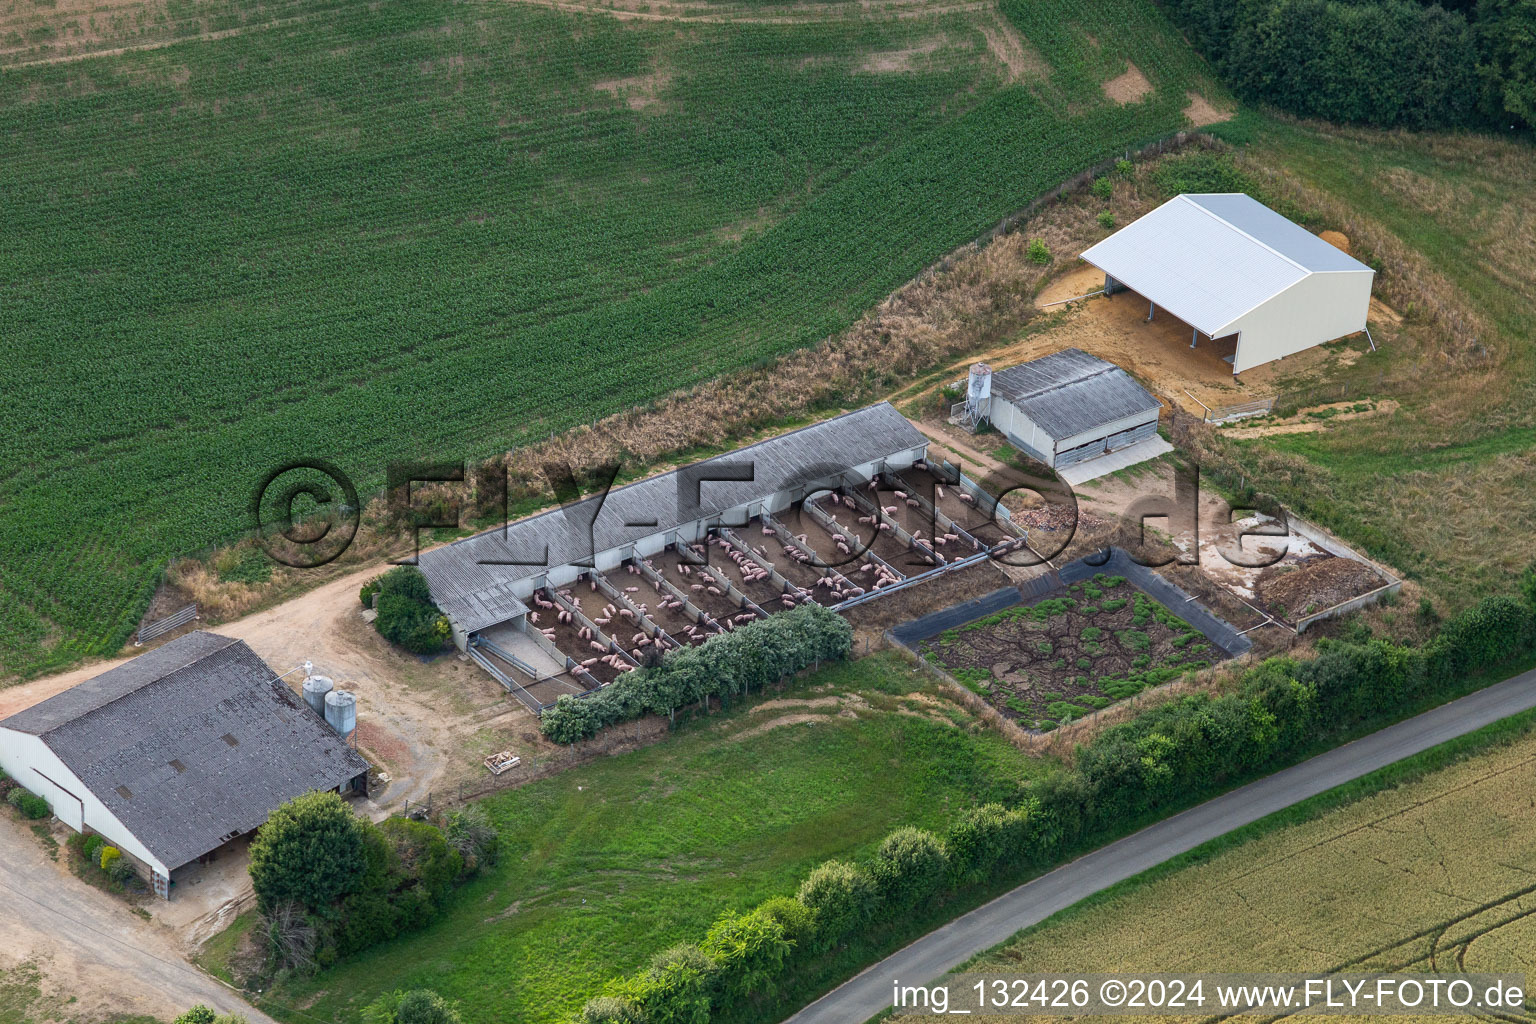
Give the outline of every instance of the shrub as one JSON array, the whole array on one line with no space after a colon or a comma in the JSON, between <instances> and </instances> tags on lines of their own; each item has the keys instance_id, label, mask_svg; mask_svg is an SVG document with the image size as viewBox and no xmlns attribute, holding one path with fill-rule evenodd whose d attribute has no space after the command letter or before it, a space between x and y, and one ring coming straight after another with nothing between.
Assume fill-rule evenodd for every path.
<instances>
[{"instance_id":1,"label":"shrub","mask_svg":"<svg viewBox=\"0 0 1536 1024\"><path fill-rule=\"evenodd\" d=\"M49 816L52 812L50 806L45 799L19 787L11 790L7 796L7 802L21 814L23 818L30 820L36 820Z\"/></svg>"},{"instance_id":2,"label":"shrub","mask_svg":"<svg viewBox=\"0 0 1536 1024\"><path fill-rule=\"evenodd\" d=\"M99 853L105 841L99 834L92 833L83 840L82 850L86 859L91 862L99 864L100 860Z\"/></svg>"},{"instance_id":3,"label":"shrub","mask_svg":"<svg viewBox=\"0 0 1536 1024\"><path fill-rule=\"evenodd\" d=\"M964 811L951 822L944 845L948 854L951 873L957 881L972 882L985 878L1002 862L1019 858L1024 854L1030 825L1030 816L1038 807L1033 801L1019 809L1010 810L998 804L989 804Z\"/></svg>"},{"instance_id":4,"label":"shrub","mask_svg":"<svg viewBox=\"0 0 1536 1024\"><path fill-rule=\"evenodd\" d=\"M437 992L427 989L416 989L407 991L399 990L384 994L363 1009L362 1018L365 1024L461 1024L461 1016L456 1006L446 1001Z\"/></svg>"},{"instance_id":5,"label":"shrub","mask_svg":"<svg viewBox=\"0 0 1536 1024\"><path fill-rule=\"evenodd\" d=\"M499 852L500 836L479 805L470 805L448 814L444 823L443 833L449 846L458 853L462 860L465 873L473 873L485 866L495 863Z\"/></svg>"},{"instance_id":6,"label":"shrub","mask_svg":"<svg viewBox=\"0 0 1536 1024\"><path fill-rule=\"evenodd\" d=\"M710 1018L711 994L715 972L714 963L696 946L684 943L676 945L656 955L645 972L632 982L634 999L641 1007L647 1024L708 1024Z\"/></svg>"},{"instance_id":7,"label":"shrub","mask_svg":"<svg viewBox=\"0 0 1536 1024\"><path fill-rule=\"evenodd\" d=\"M1093 182L1090 189L1092 194L1096 197L1106 200L1111 199L1113 192L1113 184L1109 178L1105 177L1100 177Z\"/></svg>"},{"instance_id":8,"label":"shrub","mask_svg":"<svg viewBox=\"0 0 1536 1024\"><path fill-rule=\"evenodd\" d=\"M819 946L829 948L869 919L873 912L875 897L875 886L870 876L856 866L838 861L827 861L813 869L798 890L797 900L812 914Z\"/></svg>"},{"instance_id":9,"label":"shrub","mask_svg":"<svg viewBox=\"0 0 1536 1024\"><path fill-rule=\"evenodd\" d=\"M120 855L103 865L107 875L113 883L124 884L134 877L135 872L130 862ZM103 848L103 855L105 853L108 848Z\"/></svg>"},{"instance_id":10,"label":"shrub","mask_svg":"<svg viewBox=\"0 0 1536 1024\"><path fill-rule=\"evenodd\" d=\"M100 850L97 864L104 871L111 872L113 864L121 859L121 852L116 847L110 846L103 846Z\"/></svg>"},{"instance_id":11,"label":"shrub","mask_svg":"<svg viewBox=\"0 0 1536 1024\"><path fill-rule=\"evenodd\" d=\"M930 832L908 826L895 830L881 843L871 867L871 872L880 895L892 909L908 909L923 903L933 895L944 881L948 868L948 856L941 841Z\"/></svg>"},{"instance_id":12,"label":"shrub","mask_svg":"<svg viewBox=\"0 0 1536 1024\"><path fill-rule=\"evenodd\" d=\"M765 915L778 923L786 940L794 944L796 948L803 948L811 942L815 934L815 919L809 908L793 897L781 896L771 898L760 905L755 912Z\"/></svg>"},{"instance_id":13,"label":"shrub","mask_svg":"<svg viewBox=\"0 0 1536 1024\"><path fill-rule=\"evenodd\" d=\"M782 923L770 915L755 911L744 916L728 912L711 926L701 946L702 951L712 962L719 991L729 996L742 997L773 990L775 980L794 944L786 939Z\"/></svg>"},{"instance_id":14,"label":"shrub","mask_svg":"<svg viewBox=\"0 0 1536 1024\"><path fill-rule=\"evenodd\" d=\"M1134 172L1134 164L1128 159L1121 159L1116 161L1115 172L1122 177L1130 177Z\"/></svg>"},{"instance_id":15,"label":"shrub","mask_svg":"<svg viewBox=\"0 0 1536 1024\"><path fill-rule=\"evenodd\" d=\"M173 1024L247 1024L246 1018L237 1014L230 1014L220 1015L210 1008L202 1004L197 1004L182 1014L175 1018Z\"/></svg>"},{"instance_id":16,"label":"shrub","mask_svg":"<svg viewBox=\"0 0 1536 1024\"><path fill-rule=\"evenodd\" d=\"M415 653L431 653L443 648L451 639L451 627L431 598L430 589L423 574L415 566L398 566L378 578L377 616L374 623L377 631L389 641Z\"/></svg>"},{"instance_id":17,"label":"shrub","mask_svg":"<svg viewBox=\"0 0 1536 1024\"><path fill-rule=\"evenodd\" d=\"M312 913L328 907L332 902L359 887L366 869L364 854L364 822L354 814L338 794L330 792L314 792L297 797L275 809L257 833L250 846L250 872L259 908L267 914L279 903L294 902Z\"/></svg>"},{"instance_id":18,"label":"shrub","mask_svg":"<svg viewBox=\"0 0 1536 1024\"><path fill-rule=\"evenodd\" d=\"M642 1024L644 1018L638 1006L626 999L614 996L599 996L591 999L583 1006L580 1017L580 1024Z\"/></svg>"},{"instance_id":19,"label":"shrub","mask_svg":"<svg viewBox=\"0 0 1536 1024\"><path fill-rule=\"evenodd\" d=\"M1051 252L1043 239L1035 238L1029 241L1026 252L1026 256L1031 262L1041 265L1048 265L1052 259Z\"/></svg>"},{"instance_id":20,"label":"shrub","mask_svg":"<svg viewBox=\"0 0 1536 1024\"><path fill-rule=\"evenodd\" d=\"M360 590L359 594L362 605L366 608L372 608L374 595L378 593L380 589L380 580L376 577L363 585Z\"/></svg>"}]
</instances>

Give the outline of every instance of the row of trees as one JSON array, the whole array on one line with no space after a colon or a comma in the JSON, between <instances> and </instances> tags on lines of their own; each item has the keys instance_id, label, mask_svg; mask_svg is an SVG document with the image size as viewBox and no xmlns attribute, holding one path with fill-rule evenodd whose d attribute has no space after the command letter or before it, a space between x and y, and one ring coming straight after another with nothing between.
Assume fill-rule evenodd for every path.
<instances>
[{"instance_id":1,"label":"row of trees","mask_svg":"<svg viewBox=\"0 0 1536 1024\"><path fill-rule=\"evenodd\" d=\"M395 816L377 825L359 816L334 792L313 792L291 800L274 811L252 841L250 872L259 909L265 920L274 967L306 971L328 966L339 958L424 925L436 917L457 883L496 859L498 835L477 806L450 813L442 827Z\"/></svg>"},{"instance_id":2,"label":"row of trees","mask_svg":"<svg viewBox=\"0 0 1536 1024\"><path fill-rule=\"evenodd\" d=\"M840 615L814 603L807 603L717 635L702 644L670 651L658 664L624 674L607 687L587 697L563 696L541 716L540 729L554 742L571 743L587 738L610 725L652 713L673 716L677 709L690 704L704 704L711 696L723 699L763 687L821 661L846 657L852 645L852 628Z\"/></svg>"},{"instance_id":3,"label":"row of trees","mask_svg":"<svg viewBox=\"0 0 1536 1024\"><path fill-rule=\"evenodd\" d=\"M1292 113L1338 121L1424 129L1486 124L1495 127L1536 124L1536 5L1527 0L1478 0L1465 11L1409 0L1166 0L1172 14L1240 97L1274 104Z\"/></svg>"},{"instance_id":4,"label":"row of trees","mask_svg":"<svg viewBox=\"0 0 1536 1024\"><path fill-rule=\"evenodd\" d=\"M960 814L944 838L910 826L897 829L884 839L866 865L830 860L813 869L794 897L773 897L745 914L728 913L716 920L700 942L677 944L656 955L643 971L615 983L608 994L591 999L582 1010L582 1024L707 1024L718 1009L749 999L774 995L782 977L799 964L826 953L863 928L893 923L929 905L942 893L988 879L1014 851L1051 848L1051 842L1038 833L1049 825L1033 801L1011 810L993 803Z\"/></svg>"},{"instance_id":5,"label":"row of trees","mask_svg":"<svg viewBox=\"0 0 1536 1024\"><path fill-rule=\"evenodd\" d=\"M1102 733L1080 753L1074 767L1048 776L1014 807L988 804L959 814L942 837L910 827L892 832L865 863L827 861L811 871L794 898L775 897L746 914L725 914L698 943L676 945L657 955L644 971L619 981L583 1009L582 1024L705 1024L714 1010L750 998L771 996L788 970L872 927L900 926L917 912L988 882L1019 877L1121 834L1129 823L1159 815L1196 797L1293 761L1320 740L1464 687L1468 675L1536 651L1536 573L1526 573L1523 599L1492 597L1452 621L1429 644L1417 649L1375 639L1363 643L1321 640L1316 658L1273 658L1245 672L1234 688L1218 696L1202 692L1169 702Z\"/></svg>"}]
</instances>

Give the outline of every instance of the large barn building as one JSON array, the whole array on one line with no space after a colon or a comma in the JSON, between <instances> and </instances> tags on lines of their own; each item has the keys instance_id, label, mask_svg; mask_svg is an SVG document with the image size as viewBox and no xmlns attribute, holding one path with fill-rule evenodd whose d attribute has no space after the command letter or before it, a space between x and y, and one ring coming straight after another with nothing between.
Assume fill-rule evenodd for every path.
<instances>
[{"instance_id":1,"label":"large barn building","mask_svg":"<svg viewBox=\"0 0 1536 1024\"><path fill-rule=\"evenodd\" d=\"M197 630L0 721L0 765L18 783L47 800L55 816L77 831L98 833L150 880L157 894L167 899L176 871L263 824L273 808L311 790L366 791L368 764L313 710L299 699L244 642Z\"/></svg>"},{"instance_id":2,"label":"large barn building","mask_svg":"<svg viewBox=\"0 0 1536 1024\"><path fill-rule=\"evenodd\" d=\"M1085 251L1081 258L1106 273L1106 295L1130 289L1149 301L1149 317L1162 310L1191 326L1191 343L1235 337L1235 351L1228 357L1234 374L1365 329L1374 270L1245 194L1181 194Z\"/></svg>"},{"instance_id":3,"label":"large barn building","mask_svg":"<svg viewBox=\"0 0 1536 1024\"><path fill-rule=\"evenodd\" d=\"M705 538L712 526L740 524L757 515L780 512L813 492L851 480L867 481L879 471L910 468L926 451L927 439L889 403L882 402L667 473L661 474L423 553L419 560L435 601L451 623L456 644L466 650L475 634L505 624L522 630L534 593L548 587L566 587L589 570L610 571L633 559L649 557L676 543L689 544Z\"/></svg>"},{"instance_id":4,"label":"large barn building","mask_svg":"<svg viewBox=\"0 0 1536 1024\"><path fill-rule=\"evenodd\" d=\"M1077 465L1155 437L1162 404L1123 369L1074 347L996 372L979 363L971 369L967 409L973 421L985 420L1005 435L1013 445L1051 469Z\"/></svg>"}]
</instances>

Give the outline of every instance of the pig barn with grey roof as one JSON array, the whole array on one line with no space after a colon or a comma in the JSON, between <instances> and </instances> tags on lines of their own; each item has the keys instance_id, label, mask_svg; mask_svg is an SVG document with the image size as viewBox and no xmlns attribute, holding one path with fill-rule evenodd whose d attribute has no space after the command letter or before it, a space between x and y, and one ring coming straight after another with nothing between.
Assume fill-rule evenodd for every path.
<instances>
[{"instance_id":1,"label":"pig barn with grey roof","mask_svg":"<svg viewBox=\"0 0 1536 1024\"><path fill-rule=\"evenodd\" d=\"M22 786L46 799L55 816L76 831L99 834L122 854L166 899L179 870L265 823L271 811L292 798L314 790L366 793L368 764L324 719L301 699L242 641L198 630L178 638L0 721L0 766Z\"/></svg>"}]
</instances>

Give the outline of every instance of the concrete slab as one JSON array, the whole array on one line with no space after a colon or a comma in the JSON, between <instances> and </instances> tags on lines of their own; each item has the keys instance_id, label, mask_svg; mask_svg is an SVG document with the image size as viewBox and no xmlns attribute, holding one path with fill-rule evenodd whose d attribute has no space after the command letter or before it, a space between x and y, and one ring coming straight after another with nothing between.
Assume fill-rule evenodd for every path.
<instances>
[{"instance_id":1,"label":"concrete slab","mask_svg":"<svg viewBox=\"0 0 1536 1024\"><path fill-rule=\"evenodd\" d=\"M1130 446L1082 463L1058 469L1057 474L1071 486L1078 486L1089 481L1156 458L1173 451L1173 446L1160 436L1155 436Z\"/></svg>"}]
</instances>

